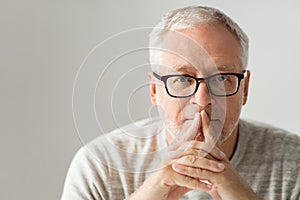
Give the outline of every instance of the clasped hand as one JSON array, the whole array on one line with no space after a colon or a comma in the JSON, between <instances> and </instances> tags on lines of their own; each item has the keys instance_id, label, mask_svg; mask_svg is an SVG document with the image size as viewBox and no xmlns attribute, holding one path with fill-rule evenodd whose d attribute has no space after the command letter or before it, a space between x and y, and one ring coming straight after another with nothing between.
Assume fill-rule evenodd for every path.
<instances>
[{"instance_id":1,"label":"clasped hand","mask_svg":"<svg viewBox=\"0 0 300 200\"><path fill-rule=\"evenodd\" d=\"M211 195L214 200L246 200L248 199L255 200L260 198L252 191L250 186L246 183L232 166L224 153L215 145L209 132L209 119L205 111L196 114L192 125L182 139L182 141L176 141L171 144L169 148L168 155L161 164L161 168L149 176L138 190L129 197L129 199L161 199L163 200L178 199L190 190L197 190L205 192ZM199 120L201 116L202 129L204 136L206 142L195 140L200 125Z\"/></svg>"}]
</instances>

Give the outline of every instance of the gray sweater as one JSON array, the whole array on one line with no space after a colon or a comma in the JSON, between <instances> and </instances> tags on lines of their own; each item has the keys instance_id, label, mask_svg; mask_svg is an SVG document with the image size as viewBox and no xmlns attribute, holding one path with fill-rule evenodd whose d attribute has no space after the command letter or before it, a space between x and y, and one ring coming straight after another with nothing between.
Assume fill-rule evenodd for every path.
<instances>
[{"instance_id":1,"label":"gray sweater","mask_svg":"<svg viewBox=\"0 0 300 200\"><path fill-rule=\"evenodd\" d=\"M125 198L135 191L143 182L157 167L166 151L167 143L160 121L143 120L137 123L122 128L94 139L94 140L80 149L75 156L68 171L61 200L106 199L117 200ZM267 200L300 200L300 137L289 133L283 130L255 122L240 120L239 125L239 134L237 146L233 156L230 161L240 174L249 184L258 195ZM194 191L189 192L180 199L211 199L210 196L200 191Z\"/></svg>"}]
</instances>

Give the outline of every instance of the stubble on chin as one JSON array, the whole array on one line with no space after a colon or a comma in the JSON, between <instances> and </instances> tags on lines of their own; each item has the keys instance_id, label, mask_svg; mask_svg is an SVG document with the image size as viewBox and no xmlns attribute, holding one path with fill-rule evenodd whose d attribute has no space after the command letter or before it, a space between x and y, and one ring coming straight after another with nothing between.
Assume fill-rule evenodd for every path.
<instances>
[{"instance_id":1,"label":"stubble on chin","mask_svg":"<svg viewBox=\"0 0 300 200\"><path fill-rule=\"evenodd\" d=\"M221 145L229 139L235 131L238 131L238 124L239 120L235 120L235 121L229 124L226 129L223 129L221 134L220 135L218 140L218 144Z\"/></svg>"}]
</instances>

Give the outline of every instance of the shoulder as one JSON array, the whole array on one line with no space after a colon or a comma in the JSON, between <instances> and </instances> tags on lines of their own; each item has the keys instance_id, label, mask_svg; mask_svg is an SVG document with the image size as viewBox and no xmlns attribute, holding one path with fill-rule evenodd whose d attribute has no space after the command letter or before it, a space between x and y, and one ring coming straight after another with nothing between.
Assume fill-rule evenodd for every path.
<instances>
[{"instance_id":1,"label":"shoulder","mask_svg":"<svg viewBox=\"0 0 300 200\"><path fill-rule=\"evenodd\" d=\"M253 121L245 120L240 120L239 125L239 137L238 145L240 152L236 158L238 158L237 166L240 173L251 185L256 192L270 198L271 193L274 198L279 199L284 197L284 199L293 199L290 197L299 195L299 190L295 189L300 183L300 164L299 160L300 150L300 137L297 135L283 129L270 125Z\"/></svg>"},{"instance_id":2,"label":"shoulder","mask_svg":"<svg viewBox=\"0 0 300 200\"><path fill-rule=\"evenodd\" d=\"M102 134L80 148L75 155L72 162L72 165L80 166L89 163L94 163L108 158L113 159L118 158L113 154L119 154L124 151L129 152L136 151L136 147L144 147L144 144L157 138L158 135L160 135L161 128L159 119L144 119L128 125L121 127L110 132Z\"/></svg>"},{"instance_id":3,"label":"shoulder","mask_svg":"<svg viewBox=\"0 0 300 200\"><path fill-rule=\"evenodd\" d=\"M283 129L267 124L259 122L248 120L240 120L239 126L241 134L246 134L248 139L248 143L251 144L252 148L259 148L258 150L262 151L271 152L276 155L280 156L292 157L296 155L298 156L300 152L300 136Z\"/></svg>"},{"instance_id":4,"label":"shoulder","mask_svg":"<svg viewBox=\"0 0 300 200\"><path fill-rule=\"evenodd\" d=\"M239 124L239 128L246 132L251 134L252 137L266 137L266 139L280 139L284 141L290 142L298 144L300 143L300 135L295 134L283 129L279 128L275 126L264 123L251 120L247 120L241 119Z\"/></svg>"},{"instance_id":5,"label":"shoulder","mask_svg":"<svg viewBox=\"0 0 300 200\"><path fill-rule=\"evenodd\" d=\"M130 151L133 147L137 148L138 147L144 147L144 144L148 143L157 138L161 132L162 128L161 121L157 118L153 119L145 119L135 122L125 126L120 127L108 133L102 135L96 138L86 145L87 148L95 151L111 150L111 148L118 148L120 151L125 149Z\"/></svg>"},{"instance_id":6,"label":"shoulder","mask_svg":"<svg viewBox=\"0 0 300 200\"><path fill-rule=\"evenodd\" d=\"M104 165L100 167L101 164L96 161L85 146L82 146L76 153L71 163L65 180L64 187L61 199L63 200L72 199L104 199L108 198L107 188L103 184L100 188L97 183L100 177L105 180L105 174L107 174L107 169Z\"/></svg>"},{"instance_id":7,"label":"shoulder","mask_svg":"<svg viewBox=\"0 0 300 200\"><path fill-rule=\"evenodd\" d=\"M146 119L120 128L109 133L101 135L79 149L75 155L69 168L65 183L65 185L62 199L108 199L110 196L115 195L116 199L122 199L124 191L132 189L132 187L128 188L120 188L124 180L128 186L133 182L132 174L127 172L138 172L138 170L144 170L152 164L150 161L155 160L155 157L148 156L147 152L151 151L152 143L159 137L159 121Z\"/></svg>"},{"instance_id":8,"label":"shoulder","mask_svg":"<svg viewBox=\"0 0 300 200\"><path fill-rule=\"evenodd\" d=\"M145 119L119 128L111 132L102 135L96 138L83 147L78 153L77 157L86 157L83 159L87 162L95 162L100 163L108 168L131 172L142 170L141 168L145 167L140 165L142 162L150 164L155 163L160 154L160 148L163 148L167 146L164 135L162 132L162 125L160 119Z\"/></svg>"}]
</instances>

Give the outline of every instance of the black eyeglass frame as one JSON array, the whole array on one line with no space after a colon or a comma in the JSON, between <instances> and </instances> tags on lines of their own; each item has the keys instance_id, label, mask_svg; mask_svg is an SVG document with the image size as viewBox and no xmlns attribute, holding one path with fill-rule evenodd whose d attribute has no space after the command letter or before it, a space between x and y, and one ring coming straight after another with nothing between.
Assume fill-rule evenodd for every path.
<instances>
[{"instance_id":1,"label":"black eyeglass frame","mask_svg":"<svg viewBox=\"0 0 300 200\"><path fill-rule=\"evenodd\" d=\"M240 85L241 80L245 78L245 77L244 73L248 70L243 70L243 72L241 73L222 73L214 74L210 76L203 78L198 78L191 76L187 75L183 75L177 74L161 76L159 75L155 72L153 72L153 76L164 83L165 88L169 96L176 98L185 98L193 96L197 91L199 87L201 81L205 81L207 89L208 89L209 93L215 96L219 97L223 97L232 96L236 94L238 92ZM210 87L208 80L212 77L216 76L219 75L235 75L238 79L238 84L237 88L235 92L230 94L220 95L213 93ZM176 96L171 94L168 89L167 84L167 79L175 76L183 76L195 79L196 81L196 86L194 91L192 94L185 96Z\"/></svg>"}]
</instances>

